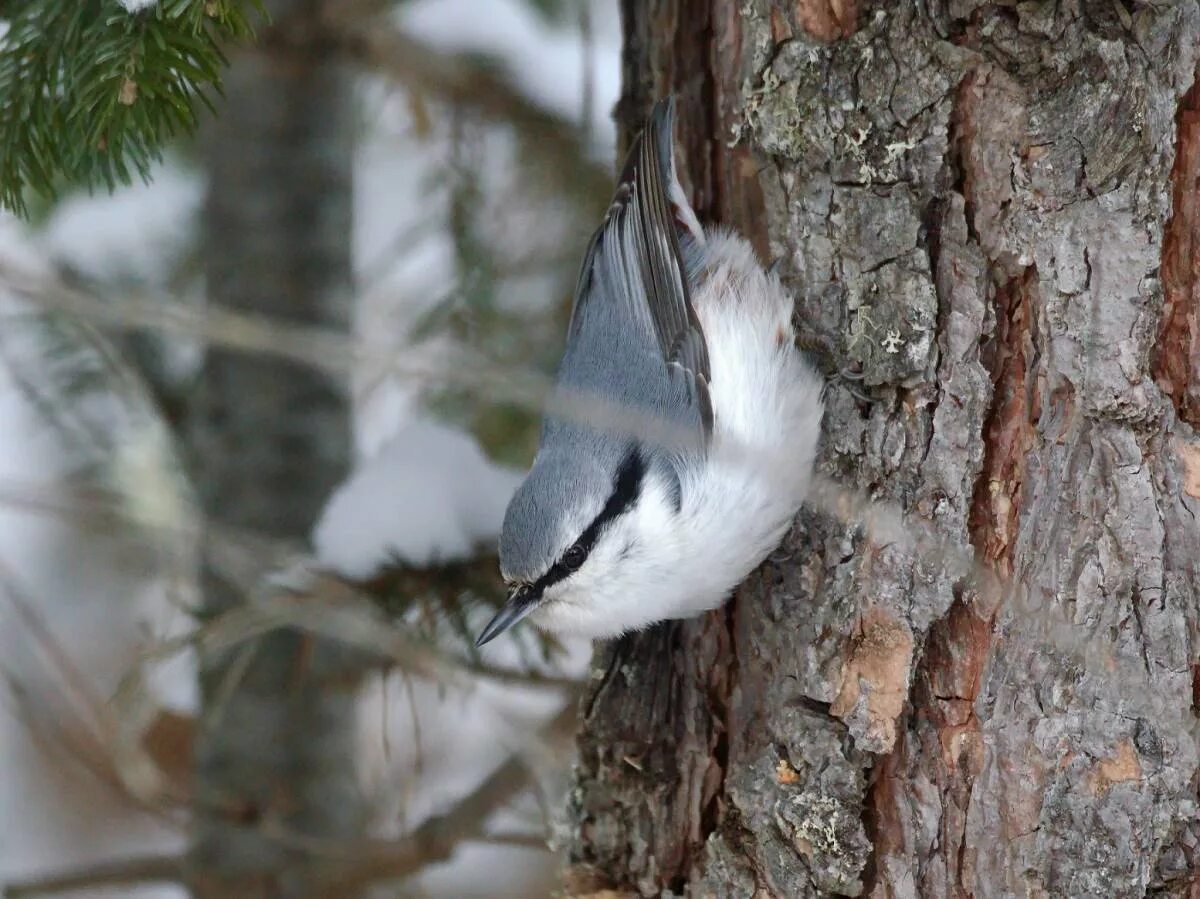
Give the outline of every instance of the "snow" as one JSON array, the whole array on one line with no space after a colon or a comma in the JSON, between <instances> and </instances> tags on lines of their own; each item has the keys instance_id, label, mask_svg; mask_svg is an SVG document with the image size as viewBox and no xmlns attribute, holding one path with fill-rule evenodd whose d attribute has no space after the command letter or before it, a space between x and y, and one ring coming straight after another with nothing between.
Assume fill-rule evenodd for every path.
<instances>
[{"instance_id":1,"label":"snow","mask_svg":"<svg viewBox=\"0 0 1200 899\"><path fill-rule=\"evenodd\" d=\"M150 183L136 183L118 188L112 195L77 193L67 197L58 204L46 223L33 238L37 246L49 261L93 278L164 283L190 244L203 198L204 181L198 176L169 163L158 167Z\"/></svg>"},{"instance_id":2,"label":"snow","mask_svg":"<svg viewBox=\"0 0 1200 899\"><path fill-rule=\"evenodd\" d=\"M583 42L578 27L554 28L536 14L528 0L489 0L486 15L480 15L480 0L416 0L401 7L400 21L407 32L441 49L487 54L504 63L524 93L570 119L579 120L584 90ZM607 156L615 142L615 127L610 114L620 92L620 31L615 15L616 3L590 3L594 20L593 82L594 98L591 132L598 148Z\"/></svg>"},{"instance_id":3,"label":"snow","mask_svg":"<svg viewBox=\"0 0 1200 899\"><path fill-rule=\"evenodd\" d=\"M150 8L156 5L157 0L119 0L120 5L130 14L134 14Z\"/></svg>"},{"instance_id":4,"label":"snow","mask_svg":"<svg viewBox=\"0 0 1200 899\"><path fill-rule=\"evenodd\" d=\"M355 470L331 497L312 534L317 561L348 577L365 578L395 559L421 567L468 558L484 543L495 543L506 507L522 476L517 472L490 462L472 436L442 423L419 419L409 422L371 458Z\"/></svg>"}]
</instances>

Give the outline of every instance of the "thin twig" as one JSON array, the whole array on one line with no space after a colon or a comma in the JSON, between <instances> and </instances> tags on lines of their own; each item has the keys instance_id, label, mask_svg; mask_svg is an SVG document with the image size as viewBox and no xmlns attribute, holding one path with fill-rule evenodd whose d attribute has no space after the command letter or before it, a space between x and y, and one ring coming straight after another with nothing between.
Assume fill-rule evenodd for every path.
<instances>
[{"instance_id":1,"label":"thin twig","mask_svg":"<svg viewBox=\"0 0 1200 899\"><path fill-rule=\"evenodd\" d=\"M423 730L414 680L409 673L401 671L400 676L404 684L411 724L412 743L414 751L412 779L417 780L424 779L425 773ZM386 716L388 706L386 693L382 705L385 718L383 723L384 727L383 733L385 741L389 739ZM385 690L388 681L385 677L383 683ZM391 760L387 760L390 766ZM411 796L405 798L411 800Z\"/></svg>"},{"instance_id":2,"label":"thin twig","mask_svg":"<svg viewBox=\"0 0 1200 899\"><path fill-rule=\"evenodd\" d=\"M107 705L55 638L29 598L25 594L7 563L0 559L0 587L20 621L44 657L47 669L55 679L61 679L65 688L62 693L81 715L89 737L102 742L106 737L110 738L115 728L106 713Z\"/></svg>"},{"instance_id":3,"label":"thin twig","mask_svg":"<svg viewBox=\"0 0 1200 899\"><path fill-rule=\"evenodd\" d=\"M504 668L464 660L459 663L463 669L486 679L513 686L529 686L562 689L571 689L581 686L584 682L580 679L532 671Z\"/></svg>"},{"instance_id":4,"label":"thin twig","mask_svg":"<svg viewBox=\"0 0 1200 899\"><path fill-rule=\"evenodd\" d=\"M4 688L2 692L10 701L0 700L0 706L24 727L24 732L45 758L76 766L119 799L126 800L131 798L113 768L110 755L95 737L80 728L69 726L75 722L67 720L65 715L48 713L46 697L33 695L27 686L11 671L0 665L0 683Z\"/></svg>"},{"instance_id":5,"label":"thin twig","mask_svg":"<svg viewBox=\"0 0 1200 899\"><path fill-rule=\"evenodd\" d=\"M245 678L260 649L259 643L255 641L239 647L237 653L224 672L205 713L205 729L211 731L216 729L222 720L229 705Z\"/></svg>"},{"instance_id":6,"label":"thin twig","mask_svg":"<svg viewBox=\"0 0 1200 899\"><path fill-rule=\"evenodd\" d=\"M545 852L550 848L546 834L528 833L490 833L471 838L469 842L508 847L533 849Z\"/></svg>"},{"instance_id":7,"label":"thin twig","mask_svg":"<svg viewBox=\"0 0 1200 899\"><path fill-rule=\"evenodd\" d=\"M582 87L580 125L581 139L585 146L591 141L595 106L596 84L595 36L592 21L591 0L578 0L579 10L579 29L581 45Z\"/></svg>"},{"instance_id":8,"label":"thin twig","mask_svg":"<svg viewBox=\"0 0 1200 899\"><path fill-rule=\"evenodd\" d=\"M141 856L94 864L55 874L42 876L12 883L5 887L3 895L9 899L22 899L28 897L48 896L60 893L105 887L118 887L152 883L185 884L185 863L183 858L176 856Z\"/></svg>"}]
</instances>

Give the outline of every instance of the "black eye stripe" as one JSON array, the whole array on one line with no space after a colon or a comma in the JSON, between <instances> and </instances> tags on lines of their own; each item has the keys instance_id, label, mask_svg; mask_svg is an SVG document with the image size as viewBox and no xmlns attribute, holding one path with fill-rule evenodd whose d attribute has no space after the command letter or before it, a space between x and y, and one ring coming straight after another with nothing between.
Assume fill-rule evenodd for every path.
<instances>
[{"instance_id":1,"label":"black eye stripe","mask_svg":"<svg viewBox=\"0 0 1200 899\"><path fill-rule=\"evenodd\" d=\"M539 595L548 587L570 575L585 562L600 534L612 521L629 509L637 495L645 473L645 463L639 449L635 446L629 452L623 461L614 480L613 490L601 511L580 536L532 587ZM578 562L573 558L568 562L568 556L578 556Z\"/></svg>"}]
</instances>

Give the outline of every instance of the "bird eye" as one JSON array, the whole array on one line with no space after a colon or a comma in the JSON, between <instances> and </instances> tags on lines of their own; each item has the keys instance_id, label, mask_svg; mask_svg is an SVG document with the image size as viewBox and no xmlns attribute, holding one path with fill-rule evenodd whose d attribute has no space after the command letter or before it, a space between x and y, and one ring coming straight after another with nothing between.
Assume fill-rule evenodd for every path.
<instances>
[{"instance_id":1,"label":"bird eye","mask_svg":"<svg viewBox=\"0 0 1200 899\"><path fill-rule=\"evenodd\" d=\"M565 552L563 558L563 563L569 570L574 571L581 567L586 557L585 551L579 545L574 545Z\"/></svg>"}]
</instances>

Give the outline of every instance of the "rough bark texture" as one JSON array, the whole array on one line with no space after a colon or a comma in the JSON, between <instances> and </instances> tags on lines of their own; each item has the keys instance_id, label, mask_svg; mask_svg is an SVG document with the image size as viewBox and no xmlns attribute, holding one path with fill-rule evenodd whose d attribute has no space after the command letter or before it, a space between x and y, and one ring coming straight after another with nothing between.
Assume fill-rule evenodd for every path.
<instances>
[{"instance_id":1,"label":"rough bark texture","mask_svg":"<svg viewBox=\"0 0 1200 899\"><path fill-rule=\"evenodd\" d=\"M1183 896L1198 888L1196 696L1200 487L1198 279L1200 142L1195 83L1200 20L1197 2L857 3L852 0L625 0L626 92L618 114L628 129L668 89L680 95L684 159L701 216L735 224L770 257L781 258L802 329L830 338L847 364L863 370L871 403L831 390L820 467L843 483L903 510L911 533L936 536L941 552L881 541L807 509L784 545L720 612L625 639L598 651L572 804L571 889L702 896Z\"/></svg>"},{"instance_id":2,"label":"rough bark texture","mask_svg":"<svg viewBox=\"0 0 1200 899\"><path fill-rule=\"evenodd\" d=\"M274 24L256 47L236 53L227 78L225 103L205 142L210 187L203 220L209 298L226 308L346 331L351 273L352 82L334 52L313 0L281 0L270 5ZM356 667L335 647L286 631L201 661L202 708L197 739L191 884L195 896L294 896L307 894L309 851L323 839L349 839L361 833L364 812L355 777L354 734ZM208 513L223 524L290 539L303 539L332 488L343 475L349 456L349 418L345 393L321 372L275 360L213 349L209 353L191 417L194 465ZM205 581L207 611L214 614L247 598L212 569Z\"/></svg>"}]
</instances>

